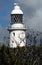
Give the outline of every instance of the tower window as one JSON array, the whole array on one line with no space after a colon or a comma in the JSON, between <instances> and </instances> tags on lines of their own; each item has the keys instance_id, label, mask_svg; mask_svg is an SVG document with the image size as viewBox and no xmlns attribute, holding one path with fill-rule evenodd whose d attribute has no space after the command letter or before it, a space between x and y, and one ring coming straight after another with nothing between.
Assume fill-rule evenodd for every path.
<instances>
[{"instance_id":1,"label":"tower window","mask_svg":"<svg viewBox=\"0 0 42 65\"><path fill-rule=\"evenodd\" d=\"M14 43L14 41L11 42Z\"/></svg>"},{"instance_id":2,"label":"tower window","mask_svg":"<svg viewBox=\"0 0 42 65\"><path fill-rule=\"evenodd\" d=\"M15 36L15 33L12 34Z\"/></svg>"}]
</instances>

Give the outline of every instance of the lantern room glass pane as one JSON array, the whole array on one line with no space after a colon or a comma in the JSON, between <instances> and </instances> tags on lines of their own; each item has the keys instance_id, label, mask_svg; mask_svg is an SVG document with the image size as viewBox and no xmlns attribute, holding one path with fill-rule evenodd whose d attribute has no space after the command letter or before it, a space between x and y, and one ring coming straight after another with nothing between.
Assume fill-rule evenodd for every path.
<instances>
[{"instance_id":1,"label":"lantern room glass pane","mask_svg":"<svg viewBox=\"0 0 42 65\"><path fill-rule=\"evenodd\" d=\"M23 17L23 15L21 14L12 14L11 17L11 23L22 23Z\"/></svg>"}]
</instances>

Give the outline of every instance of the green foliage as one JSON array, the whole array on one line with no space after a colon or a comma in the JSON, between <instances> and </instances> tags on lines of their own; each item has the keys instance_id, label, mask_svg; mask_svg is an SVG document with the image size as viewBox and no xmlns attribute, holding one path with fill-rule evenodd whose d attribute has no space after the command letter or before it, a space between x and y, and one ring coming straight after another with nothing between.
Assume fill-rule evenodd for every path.
<instances>
[{"instance_id":1,"label":"green foliage","mask_svg":"<svg viewBox=\"0 0 42 65\"><path fill-rule=\"evenodd\" d=\"M37 47L33 46L27 47L23 47L11 48L7 47L3 45L0 49L0 65L42 65L42 47Z\"/></svg>"}]
</instances>

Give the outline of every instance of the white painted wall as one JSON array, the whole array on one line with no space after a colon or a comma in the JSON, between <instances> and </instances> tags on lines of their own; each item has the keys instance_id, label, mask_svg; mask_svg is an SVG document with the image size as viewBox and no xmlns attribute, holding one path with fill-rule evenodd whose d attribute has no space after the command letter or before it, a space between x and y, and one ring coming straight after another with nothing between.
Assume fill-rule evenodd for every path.
<instances>
[{"instance_id":1,"label":"white painted wall","mask_svg":"<svg viewBox=\"0 0 42 65\"><path fill-rule=\"evenodd\" d=\"M10 47L12 47L13 48L18 46L19 45L21 47L26 45L26 38L25 31L23 30L15 30L11 32L10 35ZM14 34L15 34L15 35L14 36ZM13 41L13 42L12 43L12 41Z\"/></svg>"}]
</instances>

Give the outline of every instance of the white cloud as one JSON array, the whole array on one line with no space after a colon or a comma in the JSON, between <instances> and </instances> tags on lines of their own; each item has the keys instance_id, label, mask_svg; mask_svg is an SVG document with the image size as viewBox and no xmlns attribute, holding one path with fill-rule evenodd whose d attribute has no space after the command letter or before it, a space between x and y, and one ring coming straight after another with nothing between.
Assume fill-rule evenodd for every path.
<instances>
[{"instance_id":1,"label":"white cloud","mask_svg":"<svg viewBox=\"0 0 42 65\"><path fill-rule=\"evenodd\" d=\"M42 9L36 11L34 16L32 17L28 17L28 15L25 19L27 27L28 26L33 29L40 31L42 31Z\"/></svg>"},{"instance_id":2,"label":"white cloud","mask_svg":"<svg viewBox=\"0 0 42 65\"><path fill-rule=\"evenodd\" d=\"M26 6L30 6L34 7L40 5L42 5L42 0L16 0L19 1L21 3L25 4Z\"/></svg>"},{"instance_id":3,"label":"white cloud","mask_svg":"<svg viewBox=\"0 0 42 65\"><path fill-rule=\"evenodd\" d=\"M9 35L8 31L5 29L0 25L0 47L3 43L7 45L6 42L7 44L6 40L7 42L7 38ZM5 36L5 40L4 38Z\"/></svg>"},{"instance_id":4,"label":"white cloud","mask_svg":"<svg viewBox=\"0 0 42 65\"><path fill-rule=\"evenodd\" d=\"M24 20L27 26L35 30L42 31L42 0L18 0L16 1L21 2L19 3L24 5L23 9L24 7L24 12L25 12L24 15L25 13L25 17ZM29 12L29 16L28 17L28 12L27 12L29 7L30 8L31 8Z\"/></svg>"}]
</instances>

